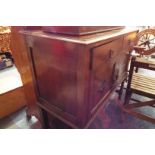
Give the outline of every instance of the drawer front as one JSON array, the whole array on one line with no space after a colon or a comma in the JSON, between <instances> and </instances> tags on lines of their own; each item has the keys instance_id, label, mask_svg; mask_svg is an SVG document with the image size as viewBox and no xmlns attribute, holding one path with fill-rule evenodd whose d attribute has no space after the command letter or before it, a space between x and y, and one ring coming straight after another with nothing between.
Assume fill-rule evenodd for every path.
<instances>
[{"instance_id":1,"label":"drawer front","mask_svg":"<svg viewBox=\"0 0 155 155\"><path fill-rule=\"evenodd\" d=\"M137 33L138 32L133 32L131 33L130 33L124 36L123 49L123 50L128 51L129 51L133 50L133 46L136 44L135 41Z\"/></svg>"},{"instance_id":2,"label":"drawer front","mask_svg":"<svg viewBox=\"0 0 155 155\"><path fill-rule=\"evenodd\" d=\"M92 51L92 68L93 72L96 72L98 68L102 67L103 70L103 67L101 66L105 66L105 63L106 61L111 63L114 58L116 58L122 48L123 38L121 37L117 39L116 39L105 44L102 44L98 46L93 48Z\"/></svg>"},{"instance_id":3,"label":"drawer front","mask_svg":"<svg viewBox=\"0 0 155 155\"><path fill-rule=\"evenodd\" d=\"M120 54L122 50L123 37L121 37L106 44L101 44L100 46L94 47L91 51L92 57L91 84L91 90L90 109L90 110L93 115L94 110L102 98L107 95L113 86L119 78L120 68L118 54L119 56L122 54Z\"/></svg>"}]
</instances>

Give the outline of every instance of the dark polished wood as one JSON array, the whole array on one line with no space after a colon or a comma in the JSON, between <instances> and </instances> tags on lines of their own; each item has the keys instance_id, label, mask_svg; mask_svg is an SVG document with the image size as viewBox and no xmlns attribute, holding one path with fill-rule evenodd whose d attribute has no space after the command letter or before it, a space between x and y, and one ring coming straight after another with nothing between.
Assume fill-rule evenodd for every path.
<instances>
[{"instance_id":1,"label":"dark polished wood","mask_svg":"<svg viewBox=\"0 0 155 155\"><path fill-rule=\"evenodd\" d=\"M121 83L126 79L127 71L128 53L136 36L137 30L114 30L109 32L92 34L93 35L79 36L59 35L47 33L40 31L21 31L20 33L22 34L27 46L27 52L31 68L33 72L33 78L39 107L50 115L57 118L68 125L73 128L85 128L90 123L101 106L105 104L112 91Z\"/></svg>"}]
</instances>

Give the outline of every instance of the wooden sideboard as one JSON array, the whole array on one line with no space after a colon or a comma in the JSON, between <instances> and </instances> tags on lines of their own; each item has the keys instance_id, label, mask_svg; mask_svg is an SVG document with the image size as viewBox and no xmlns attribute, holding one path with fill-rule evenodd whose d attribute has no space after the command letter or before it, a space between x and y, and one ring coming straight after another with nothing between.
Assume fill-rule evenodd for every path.
<instances>
[{"instance_id":1,"label":"wooden sideboard","mask_svg":"<svg viewBox=\"0 0 155 155\"><path fill-rule=\"evenodd\" d=\"M51 116L60 120L73 128L87 128L93 119L99 108L105 104L112 91L126 78L127 72L128 53L134 44L134 40L138 31L137 29L132 30L126 29L121 29L119 30L115 30L102 33L97 33L89 35L79 36L75 36L47 33L40 30L38 31L32 31L26 30L20 31L27 45L27 52L29 56L29 61L31 64L31 69L33 73L33 79L35 87L38 105L42 111L46 127L50 127L50 120Z\"/></svg>"}]
</instances>

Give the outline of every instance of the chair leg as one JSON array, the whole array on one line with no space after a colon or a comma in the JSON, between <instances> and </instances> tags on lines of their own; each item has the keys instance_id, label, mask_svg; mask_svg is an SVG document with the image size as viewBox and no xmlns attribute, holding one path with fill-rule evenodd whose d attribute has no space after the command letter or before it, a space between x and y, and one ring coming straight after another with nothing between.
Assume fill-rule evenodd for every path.
<instances>
[{"instance_id":1,"label":"chair leg","mask_svg":"<svg viewBox=\"0 0 155 155\"><path fill-rule=\"evenodd\" d=\"M136 67L135 72L138 73L138 69L140 68Z\"/></svg>"}]
</instances>

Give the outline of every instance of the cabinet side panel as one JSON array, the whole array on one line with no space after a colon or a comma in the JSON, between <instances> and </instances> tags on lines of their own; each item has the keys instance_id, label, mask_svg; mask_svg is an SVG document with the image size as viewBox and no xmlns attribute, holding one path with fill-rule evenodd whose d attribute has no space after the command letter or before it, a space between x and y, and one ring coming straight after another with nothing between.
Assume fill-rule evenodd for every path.
<instances>
[{"instance_id":1,"label":"cabinet side panel","mask_svg":"<svg viewBox=\"0 0 155 155\"><path fill-rule=\"evenodd\" d=\"M77 110L77 79L76 75L77 61L77 56L76 47L73 45L65 42L43 38L36 38L38 37L34 38L33 49L32 54L34 63L35 77L37 82L39 98L46 101L47 102L51 105L63 112L66 113L76 116Z\"/></svg>"}]
</instances>

